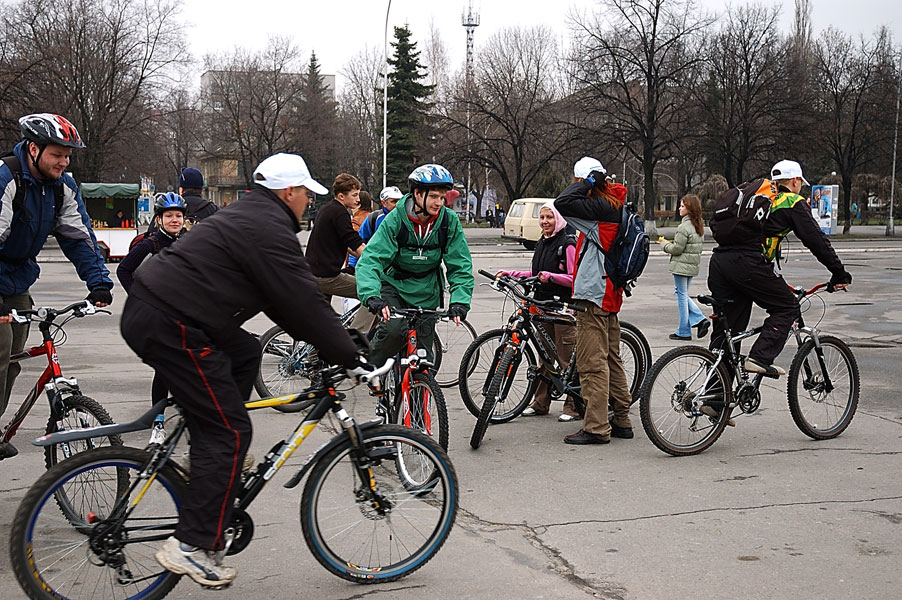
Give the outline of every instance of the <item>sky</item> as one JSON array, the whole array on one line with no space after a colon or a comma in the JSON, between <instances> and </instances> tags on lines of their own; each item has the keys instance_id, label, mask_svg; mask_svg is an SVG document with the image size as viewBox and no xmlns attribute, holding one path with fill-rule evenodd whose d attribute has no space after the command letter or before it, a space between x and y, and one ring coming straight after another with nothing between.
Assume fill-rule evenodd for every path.
<instances>
[{"instance_id":1,"label":"sky","mask_svg":"<svg viewBox=\"0 0 902 600\"><path fill-rule=\"evenodd\" d=\"M314 50L324 73L337 74L339 90L342 85L341 71L347 61L367 46L382 49L388 0L251 0L181 0L182 17L188 26L191 53L199 62L205 54L226 52L237 46L258 50L263 48L271 35L291 36L306 58ZM599 3L593 0L474 0L472 4L480 15L480 25L475 32L476 47L504 27L546 25L560 38L568 37L570 15L595 11ZM420 49L432 23L439 31L450 57L452 72L457 70L464 64L466 39L461 17L468 5L468 0L390 0L389 40L392 26L408 24ZM897 44L902 42L902 2L898 0L811 0L814 35L832 25L848 33L869 35L883 24L890 29ZM794 0L771 0L764 5L779 5L782 10L781 24L787 31L793 19ZM702 8L710 12L723 13L727 3L715 0L696 0Z\"/></svg>"}]
</instances>

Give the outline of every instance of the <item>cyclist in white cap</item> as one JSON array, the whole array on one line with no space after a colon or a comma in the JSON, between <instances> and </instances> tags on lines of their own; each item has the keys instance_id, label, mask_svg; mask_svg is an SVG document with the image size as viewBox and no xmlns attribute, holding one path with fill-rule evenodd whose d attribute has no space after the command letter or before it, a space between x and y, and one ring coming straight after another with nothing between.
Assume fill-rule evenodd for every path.
<instances>
[{"instance_id":1,"label":"cyclist in white cap","mask_svg":"<svg viewBox=\"0 0 902 600\"><path fill-rule=\"evenodd\" d=\"M779 252L782 239L792 231L812 253L831 273L829 291L844 288L853 281L833 249L828 239L812 216L808 202L800 193L803 187L809 185L798 162L783 159L771 168L771 178L778 186L778 196L773 200L769 214L764 222L764 239L734 245L720 244L713 251L708 274L708 287L714 297L733 300L724 307L730 329L734 332L742 331L748 326L753 302L768 312L763 328L750 350L744 368L748 371L774 377L785 374L785 370L772 364L783 348L792 325L800 314L797 300L779 271ZM719 349L725 341L724 324L715 319L710 348Z\"/></svg>"}]
</instances>

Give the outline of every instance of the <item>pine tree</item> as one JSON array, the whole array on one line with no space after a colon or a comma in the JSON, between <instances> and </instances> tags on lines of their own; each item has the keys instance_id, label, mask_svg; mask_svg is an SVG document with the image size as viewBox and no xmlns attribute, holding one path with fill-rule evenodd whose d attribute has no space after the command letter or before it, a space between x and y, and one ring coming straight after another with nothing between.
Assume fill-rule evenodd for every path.
<instances>
[{"instance_id":1,"label":"pine tree","mask_svg":"<svg viewBox=\"0 0 902 600\"><path fill-rule=\"evenodd\" d=\"M327 180L331 179L335 152L335 142L337 127L337 104L332 100L330 90L326 87L315 52L311 52L306 73L302 76L301 95L298 108L301 126L299 133L297 145L313 176Z\"/></svg>"},{"instance_id":2,"label":"pine tree","mask_svg":"<svg viewBox=\"0 0 902 600\"><path fill-rule=\"evenodd\" d=\"M434 86L420 83L426 76L424 67L419 60L420 53L416 47L416 42L411 42L411 31L406 27L394 27L395 39L392 43L395 56L387 61L393 69L389 74L387 117L388 138L387 153L387 185L404 186L408 174L417 166L426 161L417 155L417 148L421 147L424 137L428 137L427 113L432 105L427 100L433 92Z\"/></svg>"}]
</instances>

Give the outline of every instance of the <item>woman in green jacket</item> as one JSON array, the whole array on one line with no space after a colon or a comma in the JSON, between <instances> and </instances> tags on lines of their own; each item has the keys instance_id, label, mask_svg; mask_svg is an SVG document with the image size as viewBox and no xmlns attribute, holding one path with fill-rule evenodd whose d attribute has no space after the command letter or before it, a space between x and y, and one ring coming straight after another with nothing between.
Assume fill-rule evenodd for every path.
<instances>
[{"instance_id":1,"label":"woman in green jacket","mask_svg":"<svg viewBox=\"0 0 902 600\"><path fill-rule=\"evenodd\" d=\"M704 226L702 219L700 199L694 195L686 195L681 200L679 211L682 221L678 227L672 242L659 238L663 250L671 255L669 268L674 278L675 292L678 304L679 320L677 331L668 337L673 340L692 341L690 326L698 329L698 337L702 339L708 332L710 323L689 295L689 289L692 278L698 274L703 241Z\"/></svg>"}]
</instances>

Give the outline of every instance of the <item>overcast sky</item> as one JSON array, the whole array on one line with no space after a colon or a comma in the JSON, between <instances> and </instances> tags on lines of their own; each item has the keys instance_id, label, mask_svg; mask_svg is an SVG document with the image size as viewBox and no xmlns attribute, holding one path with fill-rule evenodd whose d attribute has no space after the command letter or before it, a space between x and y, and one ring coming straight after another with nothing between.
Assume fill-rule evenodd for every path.
<instances>
[{"instance_id":1,"label":"overcast sky","mask_svg":"<svg viewBox=\"0 0 902 600\"><path fill-rule=\"evenodd\" d=\"M387 0L250 0L182 0L183 19L191 25L189 36L192 54L199 62L205 54L223 52L238 46L261 50L270 35L290 35L300 47L305 57L314 49L322 66L322 72L338 74L338 87L342 85L340 72L348 60L368 45L382 49ZM477 47L495 32L506 26L548 25L560 37L568 36L568 17L575 12L594 11L599 4L593 0L474 0L481 22L475 37ZM461 17L468 4L466 0L391 0L389 26L409 24L416 40L424 40L432 22L438 27L451 59L453 72L464 62L466 41ZM881 25L889 27L897 44L902 43L902 0L812 0L812 21L815 34L831 25L850 33L869 35ZM793 20L794 0L773 0L764 4L782 7L782 25L787 29ZM727 3L715 0L700 0L700 6L707 11L723 12Z\"/></svg>"}]
</instances>

